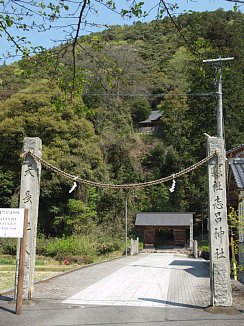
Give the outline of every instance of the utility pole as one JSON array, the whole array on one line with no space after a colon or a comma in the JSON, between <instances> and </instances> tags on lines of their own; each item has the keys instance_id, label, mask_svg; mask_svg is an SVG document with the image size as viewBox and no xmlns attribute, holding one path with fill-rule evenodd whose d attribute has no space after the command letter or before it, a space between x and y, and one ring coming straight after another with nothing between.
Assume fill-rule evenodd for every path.
<instances>
[{"instance_id":1,"label":"utility pole","mask_svg":"<svg viewBox=\"0 0 244 326\"><path fill-rule=\"evenodd\" d=\"M126 196L125 203L125 255L127 258L127 242L128 226L128 201Z\"/></svg>"},{"instance_id":2,"label":"utility pole","mask_svg":"<svg viewBox=\"0 0 244 326\"><path fill-rule=\"evenodd\" d=\"M203 60L204 63L212 63L217 69L217 95L217 137L221 138L222 140L224 137L224 129L223 114L223 110L222 91L222 68L221 63L225 61L229 61L234 59L234 57L225 58L221 58L221 55L219 58L215 59L211 59Z\"/></svg>"}]
</instances>

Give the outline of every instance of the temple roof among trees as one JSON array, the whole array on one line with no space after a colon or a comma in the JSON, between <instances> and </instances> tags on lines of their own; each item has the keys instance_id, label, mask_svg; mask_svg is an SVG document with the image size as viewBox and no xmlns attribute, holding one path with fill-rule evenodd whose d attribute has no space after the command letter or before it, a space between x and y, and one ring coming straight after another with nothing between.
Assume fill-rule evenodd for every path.
<instances>
[{"instance_id":1,"label":"temple roof among trees","mask_svg":"<svg viewBox=\"0 0 244 326\"><path fill-rule=\"evenodd\" d=\"M136 220L135 225L138 226L183 226L190 225L191 222L193 218L193 212L187 212L183 213L179 212L145 212L141 213L136 214Z\"/></svg>"}]
</instances>

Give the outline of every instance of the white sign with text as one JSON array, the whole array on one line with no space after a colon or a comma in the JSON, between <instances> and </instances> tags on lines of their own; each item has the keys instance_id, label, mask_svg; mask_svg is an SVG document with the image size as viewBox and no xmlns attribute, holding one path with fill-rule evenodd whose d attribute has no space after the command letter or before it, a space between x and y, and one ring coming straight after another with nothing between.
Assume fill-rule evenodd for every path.
<instances>
[{"instance_id":1,"label":"white sign with text","mask_svg":"<svg viewBox=\"0 0 244 326\"><path fill-rule=\"evenodd\" d=\"M11 208L0 208L0 238L4 237L9 238L21 238L23 237L23 233L24 213L24 208L17 209Z\"/></svg>"}]
</instances>

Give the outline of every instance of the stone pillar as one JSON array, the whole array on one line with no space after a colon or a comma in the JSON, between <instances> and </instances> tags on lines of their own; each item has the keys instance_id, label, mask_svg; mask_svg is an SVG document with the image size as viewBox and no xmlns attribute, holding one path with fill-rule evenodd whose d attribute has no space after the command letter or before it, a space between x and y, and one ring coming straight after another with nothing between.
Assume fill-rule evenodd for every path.
<instances>
[{"instance_id":1,"label":"stone pillar","mask_svg":"<svg viewBox=\"0 0 244 326\"><path fill-rule=\"evenodd\" d=\"M230 276L229 245L228 227L227 218L226 191L226 177L224 141L220 138L214 137L208 137L208 153L209 155L217 151L218 156L213 157L208 164L209 192L209 226L210 248L210 277L211 297L210 304L214 306L231 306L232 302L232 298Z\"/></svg>"},{"instance_id":2,"label":"stone pillar","mask_svg":"<svg viewBox=\"0 0 244 326\"><path fill-rule=\"evenodd\" d=\"M198 258L198 244L197 240L194 240L193 251L194 258Z\"/></svg>"},{"instance_id":3,"label":"stone pillar","mask_svg":"<svg viewBox=\"0 0 244 326\"><path fill-rule=\"evenodd\" d=\"M23 295L24 299L30 300L33 296L34 278L35 263L36 243L37 228L38 212L39 203L40 185L41 165L38 161L37 163L31 156L27 155L24 158L22 165L21 176L20 204L20 208L28 208L28 220L27 237L26 252L25 265L24 286ZM38 137L32 138L26 137L24 139L23 152L30 151L41 157L42 153L42 146L41 139L37 138Z\"/></svg>"},{"instance_id":4,"label":"stone pillar","mask_svg":"<svg viewBox=\"0 0 244 326\"><path fill-rule=\"evenodd\" d=\"M131 239L131 247L130 254L133 255L134 255L134 241L135 240Z\"/></svg>"},{"instance_id":5,"label":"stone pillar","mask_svg":"<svg viewBox=\"0 0 244 326\"><path fill-rule=\"evenodd\" d=\"M133 255L135 255L139 253L139 239L138 236L136 240L132 239L131 240L131 250L130 254Z\"/></svg>"}]
</instances>

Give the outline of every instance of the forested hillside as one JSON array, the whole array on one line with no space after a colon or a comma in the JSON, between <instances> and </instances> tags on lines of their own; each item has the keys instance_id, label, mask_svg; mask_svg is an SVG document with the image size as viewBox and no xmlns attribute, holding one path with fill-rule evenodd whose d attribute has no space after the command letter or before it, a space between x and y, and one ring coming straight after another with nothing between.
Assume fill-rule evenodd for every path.
<instances>
[{"instance_id":1,"label":"forested hillside","mask_svg":"<svg viewBox=\"0 0 244 326\"><path fill-rule=\"evenodd\" d=\"M157 179L175 173L205 157L206 153L204 132L216 136L216 99L215 90L216 68L208 64L203 64L202 60L220 57L235 57L234 61L223 64L223 92L226 148L229 149L244 142L244 99L243 84L244 62L244 15L237 12L225 12L221 10L214 12L181 14L176 21L182 33L177 32L172 21L168 18L148 23L136 23L131 26L114 26L101 33L83 37L79 41L79 50L76 54L76 70L72 70L72 52L66 44L59 48L0 68L0 137L1 141L0 162L0 207L17 207L21 164L20 154L24 136L41 137L43 144L43 158L63 170L86 179L110 183L131 183ZM90 187L79 184L78 188L70 194L71 182L43 169L41 181L39 232L45 236L68 236L80 234L96 238L99 244L115 235L122 236L124 231L124 204L125 196L129 197L129 212L130 232L134 234L133 224L136 211L195 211L198 215L207 201L206 165L194 172L177 180L175 191L170 194L171 183L128 192ZM163 115L161 120L162 136L139 133L138 122L147 119L151 110L161 110ZM58 62L52 53L60 54Z\"/></svg>"}]
</instances>

